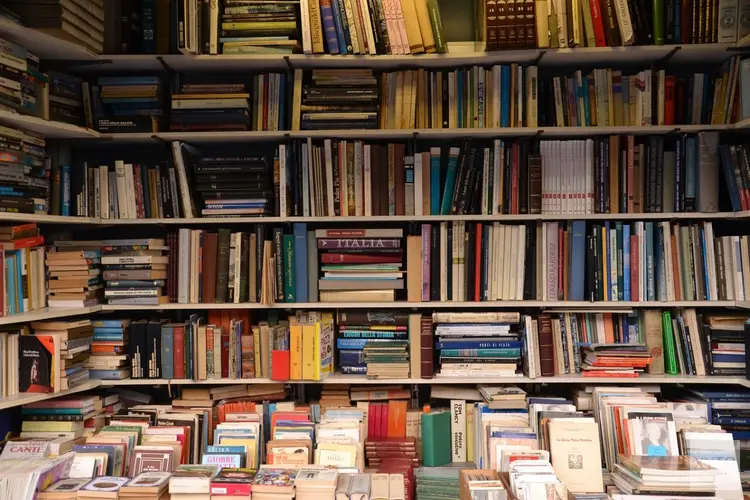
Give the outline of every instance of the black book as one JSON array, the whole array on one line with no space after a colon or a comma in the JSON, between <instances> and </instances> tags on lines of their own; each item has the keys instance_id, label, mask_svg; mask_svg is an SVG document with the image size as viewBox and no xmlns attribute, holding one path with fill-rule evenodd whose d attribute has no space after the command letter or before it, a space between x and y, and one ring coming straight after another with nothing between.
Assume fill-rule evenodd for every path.
<instances>
[{"instance_id":1,"label":"black book","mask_svg":"<svg viewBox=\"0 0 750 500\"><path fill-rule=\"evenodd\" d=\"M501 195L503 200L502 202L503 214L510 214L510 204L512 188L512 143L506 143L505 147L503 176L504 174L503 192Z\"/></svg>"},{"instance_id":2,"label":"black book","mask_svg":"<svg viewBox=\"0 0 750 500\"><path fill-rule=\"evenodd\" d=\"M276 301L280 303L285 302L284 287L284 263L285 257L283 243L283 228L273 228L273 239L274 251L276 256L275 261L276 274L275 278L276 284Z\"/></svg>"},{"instance_id":3,"label":"black book","mask_svg":"<svg viewBox=\"0 0 750 500\"><path fill-rule=\"evenodd\" d=\"M452 274L453 250L453 223L447 223L446 265L447 267L446 274L447 300L453 300L452 291L452 280L453 272Z\"/></svg>"},{"instance_id":4,"label":"black book","mask_svg":"<svg viewBox=\"0 0 750 500\"><path fill-rule=\"evenodd\" d=\"M255 226L256 240L256 295L259 301L262 294L262 285L263 259L263 253L265 238L265 228L263 224L258 224ZM246 327L251 328L248 324Z\"/></svg>"},{"instance_id":5,"label":"black book","mask_svg":"<svg viewBox=\"0 0 750 500\"><path fill-rule=\"evenodd\" d=\"M475 163L472 193L470 207L467 212L471 214L480 214L482 211L481 202L482 204L482 196L481 192L484 187L482 184L483 162L483 151L479 150L475 158Z\"/></svg>"},{"instance_id":6,"label":"black book","mask_svg":"<svg viewBox=\"0 0 750 500\"><path fill-rule=\"evenodd\" d=\"M617 203L617 200L610 200L610 191L609 187L611 182L610 177L611 168L610 161L610 141L605 137L601 142L603 147L602 156L602 162L603 170L602 179L603 183L602 188L602 192L604 200L604 213L611 213L611 204Z\"/></svg>"},{"instance_id":7,"label":"black book","mask_svg":"<svg viewBox=\"0 0 750 500\"><path fill-rule=\"evenodd\" d=\"M586 295L589 301L595 301L599 299L596 293L594 281L595 281L595 259L594 255L595 243L595 238L591 235L587 235L586 238L587 243L586 254L586 271L587 273L585 282L586 284Z\"/></svg>"},{"instance_id":8,"label":"black book","mask_svg":"<svg viewBox=\"0 0 750 500\"><path fill-rule=\"evenodd\" d=\"M450 110L449 95L450 95L448 81L449 73L450 72L446 71L441 72L442 88L442 128L449 128L449 114Z\"/></svg>"},{"instance_id":9,"label":"black book","mask_svg":"<svg viewBox=\"0 0 750 500\"><path fill-rule=\"evenodd\" d=\"M524 281L523 300L536 300L536 294L536 225L532 223L527 225L525 233L526 242L525 243L525 260Z\"/></svg>"},{"instance_id":10,"label":"black book","mask_svg":"<svg viewBox=\"0 0 750 500\"><path fill-rule=\"evenodd\" d=\"M474 301L480 299L475 296L475 279L476 275L475 268L477 264L475 257L476 245L476 224L472 223L469 223L464 235L466 235L464 244L465 254L465 268L466 270L465 291L464 295L467 301Z\"/></svg>"},{"instance_id":11,"label":"black book","mask_svg":"<svg viewBox=\"0 0 750 500\"><path fill-rule=\"evenodd\" d=\"M19 338L19 392L31 392L42 393L53 392L54 379L53 368L58 368L53 366L54 347L43 340L47 337L45 336L38 337L33 335L21 335Z\"/></svg>"},{"instance_id":12,"label":"black book","mask_svg":"<svg viewBox=\"0 0 750 500\"><path fill-rule=\"evenodd\" d=\"M146 350L147 354L148 378L153 379L161 378L161 321L149 321L146 325Z\"/></svg>"},{"instance_id":13,"label":"black book","mask_svg":"<svg viewBox=\"0 0 750 500\"><path fill-rule=\"evenodd\" d=\"M518 171L519 175L518 184L518 194L519 214L528 214L529 212L528 171L529 173L528 166L529 144L528 140L522 139L519 142L519 150Z\"/></svg>"},{"instance_id":14,"label":"black book","mask_svg":"<svg viewBox=\"0 0 750 500\"><path fill-rule=\"evenodd\" d=\"M431 224L431 248L430 277L430 301L440 301L440 224Z\"/></svg>"},{"instance_id":15,"label":"black book","mask_svg":"<svg viewBox=\"0 0 750 500\"><path fill-rule=\"evenodd\" d=\"M685 162L684 136L681 136L675 140L675 205L671 208L676 212L682 212L685 210L684 201L684 184ZM666 210L671 210L668 206Z\"/></svg>"},{"instance_id":16,"label":"black book","mask_svg":"<svg viewBox=\"0 0 750 500\"><path fill-rule=\"evenodd\" d=\"M340 206L341 196L340 190L341 188L340 176L339 168L333 168L332 171L333 193L334 201L334 216L341 216ZM339 160L338 141L331 141L332 150L331 153L333 165L339 165L338 160ZM375 204L377 197L373 197L373 205ZM380 213L375 211L373 206L373 213L377 214Z\"/></svg>"},{"instance_id":17,"label":"black book","mask_svg":"<svg viewBox=\"0 0 750 500\"><path fill-rule=\"evenodd\" d=\"M459 157L459 163L454 192L451 207L451 214L464 214L471 194L469 188L473 185L472 180L472 175L474 168L474 160L476 156L476 148L469 146L468 140L463 143Z\"/></svg>"},{"instance_id":18,"label":"black book","mask_svg":"<svg viewBox=\"0 0 750 500\"><path fill-rule=\"evenodd\" d=\"M599 301L603 300L605 291L603 280L605 280L602 260L602 256L598 254L602 244L601 235L601 226L597 225L593 227L595 235L594 236L595 241L593 257L594 257L595 268L594 281L594 288L596 296L596 300Z\"/></svg>"}]
</instances>

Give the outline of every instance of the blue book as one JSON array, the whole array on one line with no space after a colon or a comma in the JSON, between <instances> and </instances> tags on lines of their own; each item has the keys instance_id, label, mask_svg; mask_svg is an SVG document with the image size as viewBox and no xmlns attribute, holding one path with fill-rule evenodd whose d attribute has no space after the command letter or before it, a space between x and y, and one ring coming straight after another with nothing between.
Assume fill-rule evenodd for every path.
<instances>
[{"instance_id":1,"label":"blue book","mask_svg":"<svg viewBox=\"0 0 750 500\"><path fill-rule=\"evenodd\" d=\"M349 54L353 53L346 14L344 7L344 0L331 0L331 4L338 40L339 50L341 54Z\"/></svg>"},{"instance_id":2,"label":"blue book","mask_svg":"<svg viewBox=\"0 0 750 500\"><path fill-rule=\"evenodd\" d=\"M341 366L366 366L365 361L365 355L363 350L342 350L339 354L339 362Z\"/></svg>"},{"instance_id":3,"label":"blue book","mask_svg":"<svg viewBox=\"0 0 750 500\"><path fill-rule=\"evenodd\" d=\"M71 165L61 165L61 207L60 214L63 216L71 216L71 204L70 200L71 196Z\"/></svg>"},{"instance_id":4,"label":"blue book","mask_svg":"<svg viewBox=\"0 0 750 500\"><path fill-rule=\"evenodd\" d=\"M715 298L711 296L711 288L709 282L709 277L707 255L706 241L705 236L705 231L702 226L700 229L700 240L702 251L701 257L702 261L703 273L704 278L705 300L712 300Z\"/></svg>"},{"instance_id":5,"label":"blue book","mask_svg":"<svg viewBox=\"0 0 750 500\"><path fill-rule=\"evenodd\" d=\"M510 66L504 65L501 68L501 97L500 120L500 127L510 127L510 84L511 70Z\"/></svg>"},{"instance_id":6,"label":"blue book","mask_svg":"<svg viewBox=\"0 0 750 500\"><path fill-rule=\"evenodd\" d=\"M116 328L117 330L121 330L125 325L129 324L129 320L103 320L97 319L95 320L91 320L91 325L95 327L95 330L102 329Z\"/></svg>"},{"instance_id":7,"label":"blue book","mask_svg":"<svg viewBox=\"0 0 750 500\"><path fill-rule=\"evenodd\" d=\"M406 340L392 340L386 339L380 340L376 340L364 338L336 338L336 348L343 349L363 350L368 343L380 345L384 347L405 346L409 344Z\"/></svg>"},{"instance_id":8,"label":"blue book","mask_svg":"<svg viewBox=\"0 0 750 500\"><path fill-rule=\"evenodd\" d=\"M711 420L713 424L723 425L727 425L746 426L750 425L750 418L733 417L728 416L724 417L715 417Z\"/></svg>"},{"instance_id":9,"label":"blue book","mask_svg":"<svg viewBox=\"0 0 750 500\"><path fill-rule=\"evenodd\" d=\"M449 154L448 161L448 165L443 193L441 200L441 204L440 215L449 215L451 210L451 206L454 192L457 173L459 155ZM451 148L452 151L455 148Z\"/></svg>"},{"instance_id":10,"label":"blue book","mask_svg":"<svg viewBox=\"0 0 750 500\"><path fill-rule=\"evenodd\" d=\"M611 248L610 225L608 220L605 224L605 239L604 243L605 251L605 257L606 265L603 267L605 276L602 281L605 285L605 291L607 300L609 301L613 300L612 294L614 286L616 286L616 281L613 285L611 271L611 252L616 250Z\"/></svg>"},{"instance_id":11,"label":"blue book","mask_svg":"<svg viewBox=\"0 0 750 500\"><path fill-rule=\"evenodd\" d=\"M522 347L523 341L480 340L460 339L455 341L449 340L440 340L436 341L435 345L437 349L517 349Z\"/></svg>"},{"instance_id":12,"label":"blue book","mask_svg":"<svg viewBox=\"0 0 750 500\"><path fill-rule=\"evenodd\" d=\"M704 399L716 402L726 401L737 402L750 402L750 391L741 392L725 391L705 391L694 389L688 389L688 391Z\"/></svg>"},{"instance_id":13,"label":"blue book","mask_svg":"<svg viewBox=\"0 0 750 500\"><path fill-rule=\"evenodd\" d=\"M733 211L741 211L741 204L737 182L734 172L734 167L732 161L731 153L728 145L724 144L719 146L720 157L720 161L724 176L728 189L730 200L732 205Z\"/></svg>"},{"instance_id":14,"label":"blue book","mask_svg":"<svg viewBox=\"0 0 750 500\"><path fill-rule=\"evenodd\" d=\"M11 292L15 290L14 275L13 269L15 269L14 261L15 257L11 252L7 252L5 259L5 265L8 270L6 278L7 280L8 300L8 308L11 315L17 313L16 305L15 300L15 293Z\"/></svg>"},{"instance_id":15,"label":"blue book","mask_svg":"<svg viewBox=\"0 0 750 500\"><path fill-rule=\"evenodd\" d=\"M83 408L30 408L22 407L21 412L24 415L83 415L84 413Z\"/></svg>"},{"instance_id":16,"label":"blue book","mask_svg":"<svg viewBox=\"0 0 750 500\"><path fill-rule=\"evenodd\" d=\"M655 296L654 269L654 245L653 222L646 222L645 224L644 235L646 242L646 300L651 301L656 300Z\"/></svg>"},{"instance_id":17,"label":"blue book","mask_svg":"<svg viewBox=\"0 0 750 500\"><path fill-rule=\"evenodd\" d=\"M463 349L450 348L446 349L441 349L440 354L441 357L463 357L467 356L476 357L492 357L507 358L511 359L520 357L521 353L520 347L507 349L499 348L484 348L467 351Z\"/></svg>"},{"instance_id":18,"label":"blue book","mask_svg":"<svg viewBox=\"0 0 750 500\"><path fill-rule=\"evenodd\" d=\"M617 301L624 301L624 281L623 242L622 222L615 222L616 246L616 253L617 275L616 279L617 281Z\"/></svg>"},{"instance_id":19,"label":"blue book","mask_svg":"<svg viewBox=\"0 0 750 500\"><path fill-rule=\"evenodd\" d=\"M655 283L657 288L655 292L657 300L666 300L666 292L664 266L663 243L663 229L661 225L657 225L655 229L654 254L654 263Z\"/></svg>"},{"instance_id":20,"label":"blue book","mask_svg":"<svg viewBox=\"0 0 750 500\"><path fill-rule=\"evenodd\" d=\"M307 257L307 224L303 223L293 223L294 253L294 275L296 279L295 287L296 289L296 298L297 302L305 303L308 302L308 280Z\"/></svg>"},{"instance_id":21,"label":"blue book","mask_svg":"<svg viewBox=\"0 0 750 500\"><path fill-rule=\"evenodd\" d=\"M586 226L585 221L572 221L572 236L570 242L571 267L570 282L570 300L575 301L584 301L584 295L585 266L586 244Z\"/></svg>"},{"instance_id":22,"label":"blue book","mask_svg":"<svg viewBox=\"0 0 750 500\"><path fill-rule=\"evenodd\" d=\"M583 85L581 90L583 98L584 106L584 112L585 126L591 126L591 112L590 99L588 85L588 78L584 76L582 80L583 81ZM626 100L622 102L627 102Z\"/></svg>"},{"instance_id":23,"label":"blue book","mask_svg":"<svg viewBox=\"0 0 750 500\"><path fill-rule=\"evenodd\" d=\"M750 440L750 431L742 431L728 430L728 432L732 434L733 438L735 441L740 440Z\"/></svg>"},{"instance_id":24,"label":"blue book","mask_svg":"<svg viewBox=\"0 0 750 500\"><path fill-rule=\"evenodd\" d=\"M161 329L161 367L162 377L166 379L174 379L174 354L173 327L164 324Z\"/></svg>"},{"instance_id":25,"label":"blue book","mask_svg":"<svg viewBox=\"0 0 750 500\"><path fill-rule=\"evenodd\" d=\"M95 333L93 337L93 341L119 341L124 340L124 334L122 333L116 334L118 333Z\"/></svg>"},{"instance_id":26,"label":"blue book","mask_svg":"<svg viewBox=\"0 0 750 500\"><path fill-rule=\"evenodd\" d=\"M336 25L334 18L333 9L331 5L331 0L320 0L320 13L325 37L326 49L329 54L340 54L339 46L337 34Z\"/></svg>"},{"instance_id":27,"label":"blue book","mask_svg":"<svg viewBox=\"0 0 750 500\"><path fill-rule=\"evenodd\" d=\"M673 14L674 36L674 40L678 41L678 44L682 39L682 33L681 18L682 14L681 9L681 2L673 2ZM627 102L626 100L622 102Z\"/></svg>"},{"instance_id":28,"label":"blue book","mask_svg":"<svg viewBox=\"0 0 750 500\"><path fill-rule=\"evenodd\" d=\"M713 354L712 357L713 362L719 362L740 363L744 363L746 358L745 354Z\"/></svg>"},{"instance_id":29,"label":"blue book","mask_svg":"<svg viewBox=\"0 0 750 500\"><path fill-rule=\"evenodd\" d=\"M126 378L130 375L130 371L125 369L121 370L119 369L115 370L97 369L89 369L89 375L90 379L109 380L118 380Z\"/></svg>"},{"instance_id":30,"label":"blue book","mask_svg":"<svg viewBox=\"0 0 750 500\"><path fill-rule=\"evenodd\" d=\"M686 152L685 156L686 161L685 176L685 196L686 200L692 200L693 205L692 210L694 207L696 196L697 158L697 141L695 137L688 137L686 140ZM691 210L691 207L682 207L686 211Z\"/></svg>"},{"instance_id":31,"label":"blue book","mask_svg":"<svg viewBox=\"0 0 750 500\"><path fill-rule=\"evenodd\" d=\"M430 215L440 215L440 179L441 159L440 154L435 155L431 154L430 159Z\"/></svg>"},{"instance_id":32,"label":"blue book","mask_svg":"<svg viewBox=\"0 0 750 500\"><path fill-rule=\"evenodd\" d=\"M16 275L15 283L17 288L17 306L19 312L25 312L26 308L24 303L23 282L23 259L21 253L17 252L15 261L16 267L15 271Z\"/></svg>"},{"instance_id":33,"label":"blue book","mask_svg":"<svg viewBox=\"0 0 750 500\"><path fill-rule=\"evenodd\" d=\"M158 85L162 82L159 77L147 76L134 76L130 77L99 77L97 81L100 86L105 86L109 85L114 86L139 85Z\"/></svg>"},{"instance_id":34,"label":"blue book","mask_svg":"<svg viewBox=\"0 0 750 500\"><path fill-rule=\"evenodd\" d=\"M630 264L630 224L624 224L622 229L623 231L623 236L622 240L623 246L623 297L625 301L631 301L631 286L630 275L631 271Z\"/></svg>"}]
</instances>

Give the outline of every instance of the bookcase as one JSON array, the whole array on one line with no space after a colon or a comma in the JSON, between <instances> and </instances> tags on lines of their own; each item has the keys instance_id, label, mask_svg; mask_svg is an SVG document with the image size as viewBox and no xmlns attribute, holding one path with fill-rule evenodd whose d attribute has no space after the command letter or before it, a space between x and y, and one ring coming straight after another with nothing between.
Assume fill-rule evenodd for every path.
<instances>
[{"instance_id":1,"label":"bookcase","mask_svg":"<svg viewBox=\"0 0 750 500\"><path fill-rule=\"evenodd\" d=\"M100 365L89 370L124 372L89 380L57 392L4 394L0 410L98 388L164 386L177 393L190 386L290 385L300 395L311 385L334 390L342 386L409 385L418 399L434 386L523 385L533 389L589 384L750 387L750 375L738 367L695 370L695 360L711 359L712 346L703 342L703 323L695 333L684 329L682 312L749 314L750 164L746 151L750 119L743 111L750 94L747 38L727 43L510 49L487 52L462 51L413 55L252 54L102 54L0 18L0 36L34 51L48 67L78 76L93 86L103 78L157 78L166 115L170 99L189 92L191 84L243 81L256 118L263 122L263 101L253 101L267 76L280 87L267 98L277 122L243 130L171 130L166 120L157 127L86 127L0 110L0 125L43 135L52 164L49 173L61 194L35 213L0 212L0 226L38 225L46 245L64 250L66 241L152 241L122 245L144 247L159 276L103 278L107 281L153 280L155 301L88 300L54 303L54 266L48 258L45 279L33 291L47 298L42 306L0 316L0 335L14 335L32 323L93 318L129 323L131 344L154 322L166 325L174 356L175 328L220 328L215 343L204 339L205 359L193 360L185 343L184 361L136 378L130 364ZM604 68L632 76L648 71L649 88L667 74L683 80L685 93L693 90L693 73L706 71L706 102L698 118L664 124L664 94L640 105L657 111L646 124L615 125L614 114L601 126L570 126L570 111L548 109L557 96L537 97L538 81L553 82ZM542 374L533 356L540 351L536 319L551 316L560 324L592 325L590 316L628 317L637 323L635 343L649 344L645 317L662 321L665 310L675 365L671 374L636 371L635 377L581 370L565 346L552 374ZM436 346L438 315L508 313L520 311L509 351L518 349L518 362L505 376L453 369L441 375ZM297 95L320 72L375 74L373 110L343 110L379 116L386 112L399 126L386 127L370 117L339 127L326 121L318 130L293 126L298 104L314 114L316 106ZM495 127L487 114L509 88L496 84L497 96L464 89L464 107L483 99L459 126L421 127L450 100L423 88L455 71L477 88L499 65L519 75L516 123ZM294 376L293 333L275 345L274 323L301 317L331 327L317 337L317 375ZM401 351L369 353L349 336L341 312L371 313L374 318L409 316L393 330ZM465 24L477 7L463 11L447 0L440 3L448 43L476 44ZM239 181L199 170L221 155L258 159ZM233 183L258 183L262 202L244 200L237 213L220 213ZM345 247L352 238L364 249L350 254L369 257L396 255L397 260L345 260L320 243L330 239ZM388 100L384 84L419 75L410 111L402 96ZM390 273L375 295L367 286L348 285L346 280L366 280L371 269ZM343 209L334 205L346 174L357 199ZM116 256L89 266L103 273L129 268ZM250 333L265 358L244 359L244 335ZM456 162L454 185L447 186L441 163ZM320 348L324 336L334 371L326 375ZM368 254L370 237L394 252ZM583 84L571 93L573 108L584 101ZM689 188L684 185L686 147L691 158ZM567 337L583 350L598 342L580 342L569 329ZM633 190L634 162L646 171ZM399 369L369 370L385 358ZM67 182L54 179L63 164L69 169ZM472 126L472 112L486 116L483 126ZM221 281L225 297L205 291ZM364 274L336 279L347 272L346 263ZM390 105L415 115L401 121ZM113 207L132 195L127 213ZM235 318L250 318L241 334ZM428 193L447 207L430 207ZM574 145L563 159L557 146ZM356 157L336 156L348 146ZM198 190L195 176L212 185ZM716 145L708 154L699 149L708 142ZM219 351L229 349L229 369ZM246 361L253 365L252 377L242 367ZM125 174L134 185L117 184ZM503 263L507 273L492 274ZM498 161L498 150L511 156Z\"/></svg>"}]
</instances>

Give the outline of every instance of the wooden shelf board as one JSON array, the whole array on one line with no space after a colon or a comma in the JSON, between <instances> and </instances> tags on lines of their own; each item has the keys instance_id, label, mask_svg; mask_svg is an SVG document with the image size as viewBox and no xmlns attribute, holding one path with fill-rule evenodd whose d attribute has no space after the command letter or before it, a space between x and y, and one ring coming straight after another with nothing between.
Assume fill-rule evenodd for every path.
<instances>
[{"instance_id":1,"label":"wooden shelf board","mask_svg":"<svg viewBox=\"0 0 750 500\"><path fill-rule=\"evenodd\" d=\"M28 312L0 317L0 325L9 325L37 321L96 313L102 310L101 304L96 306L81 308L45 308Z\"/></svg>"},{"instance_id":2,"label":"wooden shelf board","mask_svg":"<svg viewBox=\"0 0 750 500\"><path fill-rule=\"evenodd\" d=\"M101 219L93 217L77 217L53 215L41 214L30 214L14 213L0 212L0 222L33 222L41 224L69 224L73 225L78 224L101 224Z\"/></svg>"},{"instance_id":3,"label":"wooden shelf board","mask_svg":"<svg viewBox=\"0 0 750 500\"><path fill-rule=\"evenodd\" d=\"M0 410L6 409L36 402L48 400L97 388L101 385L101 381L97 380L89 380L70 389L54 393L22 393L12 396L0 399Z\"/></svg>"},{"instance_id":4,"label":"wooden shelf board","mask_svg":"<svg viewBox=\"0 0 750 500\"><path fill-rule=\"evenodd\" d=\"M48 139L94 139L100 137L97 131L61 122L45 120L41 118L0 110L0 123L6 125L10 125L36 132L42 134Z\"/></svg>"}]
</instances>

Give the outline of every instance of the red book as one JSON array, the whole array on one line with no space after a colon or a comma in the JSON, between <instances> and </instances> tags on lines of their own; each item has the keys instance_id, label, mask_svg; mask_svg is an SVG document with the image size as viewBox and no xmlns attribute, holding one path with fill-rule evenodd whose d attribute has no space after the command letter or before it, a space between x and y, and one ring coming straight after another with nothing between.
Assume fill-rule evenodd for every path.
<instances>
[{"instance_id":1,"label":"red book","mask_svg":"<svg viewBox=\"0 0 750 500\"><path fill-rule=\"evenodd\" d=\"M371 403L370 402L368 412L368 430L367 435L368 439L378 439L379 421L379 404Z\"/></svg>"},{"instance_id":2,"label":"red book","mask_svg":"<svg viewBox=\"0 0 750 500\"><path fill-rule=\"evenodd\" d=\"M619 378L636 378L640 375L638 373L622 372L617 371L613 372L604 370L600 370L590 371L583 370L581 374L585 377L596 377Z\"/></svg>"},{"instance_id":3,"label":"red book","mask_svg":"<svg viewBox=\"0 0 750 500\"><path fill-rule=\"evenodd\" d=\"M434 369L434 357L433 340L434 336L432 328L432 321L430 315L423 315L420 322L421 328L420 338L421 354L421 378L433 379Z\"/></svg>"},{"instance_id":4,"label":"red book","mask_svg":"<svg viewBox=\"0 0 750 500\"><path fill-rule=\"evenodd\" d=\"M631 276L630 280L631 298L632 301L640 301L639 292L639 271L638 262L639 258L638 237L635 235L631 235L630 252L630 268Z\"/></svg>"},{"instance_id":5,"label":"red book","mask_svg":"<svg viewBox=\"0 0 750 500\"><path fill-rule=\"evenodd\" d=\"M384 402L381 406L381 409L379 417L379 434L378 434L380 438L386 438L388 435L388 422L389 404Z\"/></svg>"},{"instance_id":6,"label":"red book","mask_svg":"<svg viewBox=\"0 0 750 500\"><path fill-rule=\"evenodd\" d=\"M558 251L557 255L558 259L557 265L558 285L558 299L564 297L565 269L564 240L562 223L558 227Z\"/></svg>"},{"instance_id":7,"label":"red book","mask_svg":"<svg viewBox=\"0 0 750 500\"><path fill-rule=\"evenodd\" d=\"M476 227L475 257L474 260L475 267L474 292L474 301L481 301L480 280L481 282L481 268L482 234L483 225L477 222Z\"/></svg>"},{"instance_id":8,"label":"red book","mask_svg":"<svg viewBox=\"0 0 750 500\"><path fill-rule=\"evenodd\" d=\"M44 236L40 235L39 236L17 239L13 241L1 242L0 243L5 250L14 250L33 247L37 246L44 245Z\"/></svg>"},{"instance_id":9,"label":"red book","mask_svg":"<svg viewBox=\"0 0 750 500\"><path fill-rule=\"evenodd\" d=\"M321 262L324 264L338 264L342 263L351 264L365 264L402 263L403 258L399 255L374 255L352 254L326 253L321 255Z\"/></svg>"},{"instance_id":10,"label":"red book","mask_svg":"<svg viewBox=\"0 0 750 500\"><path fill-rule=\"evenodd\" d=\"M599 4L598 0L589 0L589 6L591 11L596 47L607 47L606 38L604 32L604 26Z\"/></svg>"},{"instance_id":11,"label":"red book","mask_svg":"<svg viewBox=\"0 0 750 500\"><path fill-rule=\"evenodd\" d=\"M271 380L286 381L290 379L290 350L274 350L272 353L272 367Z\"/></svg>"},{"instance_id":12,"label":"red book","mask_svg":"<svg viewBox=\"0 0 750 500\"><path fill-rule=\"evenodd\" d=\"M221 337L221 347L222 345L221 359L222 364L221 371L221 378L229 378L229 350L230 342L230 335L233 335L233 332L230 332L230 328L224 327L222 324Z\"/></svg>"},{"instance_id":13,"label":"red book","mask_svg":"<svg viewBox=\"0 0 750 500\"><path fill-rule=\"evenodd\" d=\"M665 77L665 108L664 113L665 125L675 125L675 110L676 78L673 74Z\"/></svg>"},{"instance_id":14,"label":"red book","mask_svg":"<svg viewBox=\"0 0 750 500\"><path fill-rule=\"evenodd\" d=\"M185 379L185 361L184 357L185 329L184 325L174 325L173 330L173 353L174 359L173 363L174 369L174 379Z\"/></svg>"},{"instance_id":15,"label":"red book","mask_svg":"<svg viewBox=\"0 0 750 500\"><path fill-rule=\"evenodd\" d=\"M634 158L634 136L629 135L626 142L627 146L626 153L627 167L627 213L634 213L635 185Z\"/></svg>"}]
</instances>

